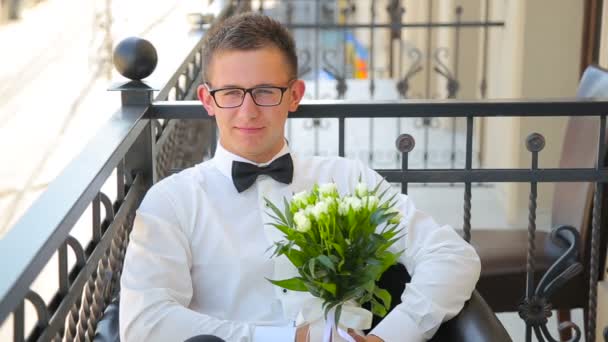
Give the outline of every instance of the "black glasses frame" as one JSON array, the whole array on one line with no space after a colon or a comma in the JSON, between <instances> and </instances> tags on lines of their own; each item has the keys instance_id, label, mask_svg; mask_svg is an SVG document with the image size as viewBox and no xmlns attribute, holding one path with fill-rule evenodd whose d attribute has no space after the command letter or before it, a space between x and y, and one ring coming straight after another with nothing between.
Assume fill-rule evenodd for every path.
<instances>
[{"instance_id":1,"label":"black glasses frame","mask_svg":"<svg viewBox=\"0 0 608 342\"><path fill-rule=\"evenodd\" d=\"M291 86L295 80L291 80L286 87L272 86L261 86L249 88L232 87L228 87L216 89L210 89L209 84L205 84L216 105L220 108L235 108L240 107L243 103L247 93L249 93L253 101L257 106L264 107L272 107L280 105L282 101L284 94ZM239 104L234 106L223 106L219 105L216 99L215 95L218 91L222 91L224 90L239 90L243 91L243 95ZM281 92L281 96L277 104L270 105L260 104L256 101L253 91L259 89L279 89Z\"/></svg>"}]
</instances>

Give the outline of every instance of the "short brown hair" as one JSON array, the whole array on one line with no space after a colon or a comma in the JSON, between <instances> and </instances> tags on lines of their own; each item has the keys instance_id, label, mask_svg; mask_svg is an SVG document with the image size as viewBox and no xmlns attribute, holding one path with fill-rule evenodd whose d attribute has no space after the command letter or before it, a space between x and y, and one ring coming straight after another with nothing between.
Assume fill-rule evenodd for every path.
<instances>
[{"instance_id":1,"label":"short brown hair","mask_svg":"<svg viewBox=\"0 0 608 342\"><path fill-rule=\"evenodd\" d=\"M267 16L255 13L249 12L230 17L212 28L206 35L202 55L203 82L209 82L208 68L214 55L219 51L226 50L254 50L270 46L278 48L284 55L290 68L290 78L297 78L298 64L294 40L287 28L277 21Z\"/></svg>"}]
</instances>

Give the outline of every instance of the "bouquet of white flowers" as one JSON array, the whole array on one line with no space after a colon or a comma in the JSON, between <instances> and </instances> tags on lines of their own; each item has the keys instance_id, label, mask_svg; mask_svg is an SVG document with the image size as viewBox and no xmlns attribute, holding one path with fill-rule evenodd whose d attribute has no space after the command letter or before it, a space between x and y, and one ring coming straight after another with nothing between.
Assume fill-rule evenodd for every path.
<instances>
[{"instance_id":1,"label":"bouquet of white flowers","mask_svg":"<svg viewBox=\"0 0 608 342\"><path fill-rule=\"evenodd\" d=\"M275 205L266 199L266 204L271 210L270 215L274 221L270 224L284 233L286 239L275 243L273 256L285 255L297 269L299 276L281 280L269 280L275 285L294 291L307 291L321 300L325 325L324 341L329 340L329 336L333 330L348 341L350 337L340 327L340 319L344 308L352 309L353 304L358 306L371 301L372 312L379 316L384 316L390 307L391 299L389 292L376 286L376 282L387 268L396 263L403 251L393 253L387 249L401 237L401 214L395 207L396 203L395 194L388 199L384 199L389 187L379 195L380 183L371 191L364 183L359 182L353 194L340 196L335 183L316 185L309 191L297 192L289 202L285 199L285 208L283 212ZM371 314L365 310L369 315L369 325L371 321Z\"/></svg>"}]
</instances>

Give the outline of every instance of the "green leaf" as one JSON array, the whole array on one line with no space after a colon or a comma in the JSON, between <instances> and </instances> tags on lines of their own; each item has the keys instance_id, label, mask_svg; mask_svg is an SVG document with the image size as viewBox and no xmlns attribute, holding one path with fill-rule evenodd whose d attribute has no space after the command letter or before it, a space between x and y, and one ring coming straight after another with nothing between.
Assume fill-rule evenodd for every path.
<instances>
[{"instance_id":1,"label":"green leaf","mask_svg":"<svg viewBox=\"0 0 608 342\"><path fill-rule=\"evenodd\" d=\"M336 327L338 327L342 311L342 306L341 304L336 306L335 315L335 322L334 322Z\"/></svg>"},{"instance_id":2,"label":"green leaf","mask_svg":"<svg viewBox=\"0 0 608 342\"><path fill-rule=\"evenodd\" d=\"M365 290L359 287L356 287L346 292L343 297L342 300L346 302L347 301L355 298L359 298L365 295Z\"/></svg>"},{"instance_id":3,"label":"green leaf","mask_svg":"<svg viewBox=\"0 0 608 342\"><path fill-rule=\"evenodd\" d=\"M289 249L285 254L292 264L297 268L301 267L305 262L306 259L304 255L301 251L294 249Z\"/></svg>"},{"instance_id":4,"label":"green leaf","mask_svg":"<svg viewBox=\"0 0 608 342\"><path fill-rule=\"evenodd\" d=\"M287 226L277 223L268 223L266 224L274 227L282 232L287 236L289 236L291 233L292 235L293 230Z\"/></svg>"},{"instance_id":5,"label":"green leaf","mask_svg":"<svg viewBox=\"0 0 608 342\"><path fill-rule=\"evenodd\" d=\"M374 293L374 295L380 299L384 305L384 307L388 309L391 305L391 297L390 293L386 290L378 287L376 287Z\"/></svg>"},{"instance_id":6,"label":"green leaf","mask_svg":"<svg viewBox=\"0 0 608 342\"><path fill-rule=\"evenodd\" d=\"M288 225L292 227L295 226L293 219L293 214L291 213L289 204L286 198L284 196L283 201L284 199L285 214L284 216L286 217Z\"/></svg>"},{"instance_id":7,"label":"green leaf","mask_svg":"<svg viewBox=\"0 0 608 342\"><path fill-rule=\"evenodd\" d=\"M266 278L270 282L275 285L289 290L296 291L306 292L308 289L305 285L305 284L302 278L298 277L294 277L292 278L281 280L273 280Z\"/></svg>"},{"instance_id":8,"label":"green leaf","mask_svg":"<svg viewBox=\"0 0 608 342\"><path fill-rule=\"evenodd\" d=\"M385 188L382 193L378 196L380 199L384 199L383 198L390 189L390 185L389 187Z\"/></svg>"},{"instance_id":9,"label":"green leaf","mask_svg":"<svg viewBox=\"0 0 608 342\"><path fill-rule=\"evenodd\" d=\"M367 283L363 285L363 289L364 289L368 292L373 293L376 286L375 283L376 282L372 280L372 281L365 282Z\"/></svg>"},{"instance_id":10,"label":"green leaf","mask_svg":"<svg viewBox=\"0 0 608 342\"><path fill-rule=\"evenodd\" d=\"M370 217L370 221L372 225L377 226L385 222L389 219L390 215L385 213L385 210L381 209L376 209L378 210L374 211Z\"/></svg>"},{"instance_id":11,"label":"green leaf","mask_svg":"<svg viewBox=\"0 0 608 342\"><path fill-rule=\"evenodd\" d=\"M345 256L344 254L344 250L342 246L340 244L336 243L332 243L332 245L337 252L341 258L343 260Z\"/></svg>"},{"instance_id":12,"label":"green leaf","mask_svg":"<svg viewBox=\"0 0 608 342\"><path fill-rule=\"evenodd\" d=\"M327 316L329 312L332 308L337 306L341 304L340 303L339 301L327 301L323 304L324 306L324 316L325 320L327 320Z\"/></svg>"},{"instance_id":13,"label":"green leaf","mask_svg":"<svg viewBox=\"0 0 608 342\"><path fill-rule=\"evenodd\" d=\"M264 198L266 204L272 211L281 222L282 223L286 225L288 225L288 223L285 217L281 211L269 200L265 197Z\"/></svg>"},{"instance_id":14,"label":"green leaf","mask_svg":"<svg viewBox=\"0 0 608 342\"><path fill-rule=\"evenodd\" d=\"M275 221L276 222L274 223L285 224L284 222L280 222L282 221L277 217L271 213L270 212L266 212L266 213L271 219ZM271 223L267 223L265 224L269 224Z\"/></svg>"},{"instance_id":15,"label":"green leaf","mask_svg":"<svg viewBox=\"0 0 608 342\"><path fill-rule=\"evenodd\" d=\"M329 283L317 281L314 281L315 284L332 294L335 298L336 295L337 289L337 287L335 283Z\"/></svg>"},{"instance_id":16,"label":"green leaf","mask_svg":"<svg viewBox=\"0 0 608 342\"><path fill-rule=\"evenodd\" d=\"M372 191L372 194L376 194L380 187L385 181L385 180L383 177L374 188Z\"/></svg>"},{"instance_id":17,"label":"green leaf","mask_svg":"<svg viewBox=\"0 0 608 342\"><path fill-rule=\"evenodd\" d=\"M387 309L384 306L374 299L371 300L372 308L372 313L380 317L384 317L387 313Z\"/></svg>"},{"instance_id":18,"label":"green leaf","mask_svg":"<svg viewBox=\"0 0 608 342\"><path fill-rule=\"evenodd\" d=\"M328 256L324 255L321 255L317 257L317 258L321 264L333 271L335 272L336 271L335 266L333 262Z\"/></svg>"},{"instance_id":19,"label":"green leaf","mask_svg":"<svg viewBox=\"0 0 608 342\"><path fill-rule=\"evenodd\" d=\"M317 278L315 273L316 259L311 259L310 261L309 259L308 265L309 271L312 278L315 279Z\"/></svg>"}]
</instances>

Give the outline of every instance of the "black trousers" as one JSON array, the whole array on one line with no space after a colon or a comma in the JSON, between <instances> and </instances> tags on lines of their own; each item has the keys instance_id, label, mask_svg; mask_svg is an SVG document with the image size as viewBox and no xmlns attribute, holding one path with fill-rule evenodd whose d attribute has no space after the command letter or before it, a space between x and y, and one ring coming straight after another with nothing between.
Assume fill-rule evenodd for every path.
<instances>
[{"instance_id":1,"label":"black trousers","mask_svg":"<svg viewBox=\"0 0 608 342\"><path fill-rule=\"evenodd\" d=\"M183 342L225 342L224 340L218 337L211 335L199 335L190 338Z\"/></svg>"}]
</instances>

